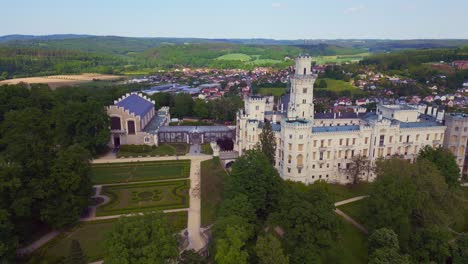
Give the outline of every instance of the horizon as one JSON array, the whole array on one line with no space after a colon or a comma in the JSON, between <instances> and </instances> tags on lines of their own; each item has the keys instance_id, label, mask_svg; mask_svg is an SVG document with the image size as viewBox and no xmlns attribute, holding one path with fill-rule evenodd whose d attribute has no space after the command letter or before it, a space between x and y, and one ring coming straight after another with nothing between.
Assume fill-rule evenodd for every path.
<instances>
[{"instance_id":1,"label":"horizon","mask_svg":"<svg viewBox=\"0 0 468 264\"><path fill-rule=\"evenodd\" d=\"M213 0L202 0L197 2L178 0L159 3L148 0L135 0L131 2L103 0L97 2L89 0L66 2L51 0L44 0L39 3L31 0L19 0L3 4L4 13L0 18L0 23L10 26L0 28L0 35L37 35L80 34L102 36L119 36L153 38L251 39L302 40L370 39L387 40L440 39L468 39L468 32L463 26L468 24L468 17L464 12L468 7L468 3L455 0L448 0L442 3L432 0L427 1L419 0L408 2L403 0L385 1L357 0L336 0L323 3L317 0L267 1L263 0L254 2L243 1L220 3ZM438 19L448 17L452 19Z\"/></svg>"}]
</instances>

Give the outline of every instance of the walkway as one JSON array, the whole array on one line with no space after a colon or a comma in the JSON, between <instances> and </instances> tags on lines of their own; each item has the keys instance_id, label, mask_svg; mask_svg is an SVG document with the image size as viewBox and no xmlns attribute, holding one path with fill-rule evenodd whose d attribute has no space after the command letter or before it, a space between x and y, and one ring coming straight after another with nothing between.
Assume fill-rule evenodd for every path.
<instances>
[{"instance_id":1,"label":"walkway","mask_svg":"<svg viewBox=\"0 0 468 264\"><path fill-rule=\"evenodd\" d=\"M339 209L337 208L335 209L335 213L342 217L347 221L353 225L365 234L368 234L368 230L367 229L352 218ZM368 197L369 196L365 195L363 196L359 196L348 199L341 201L337 202L334 204L335 206L336 207L346 204L358 201Z\"/></svg>"},{"instance_id":2,"label":"walkway","mask_svg":"<svg viewBox=\"0 0 468 264\"><path fill-rule=\"evenodd\" d=\"M61 233L58 231L51 231L37 240L31 244L27 246L16 250L16 253L19 255L25 255L29 254L33 252L37 249L41 247L47 243L51 240L58 236Z\"/></svg>"}]
</instances>

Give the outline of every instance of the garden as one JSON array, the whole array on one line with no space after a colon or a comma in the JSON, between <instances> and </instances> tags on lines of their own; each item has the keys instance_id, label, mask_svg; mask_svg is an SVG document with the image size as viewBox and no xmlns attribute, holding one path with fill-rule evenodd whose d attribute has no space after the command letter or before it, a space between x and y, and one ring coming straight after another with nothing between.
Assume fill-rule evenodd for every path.
<instances>
[{"instance_id":1,"label":"garden","mask_svg":"<svg viewBox=\"0 0 468 264\"><path fill-rule=\"evenodd\" d=\"M92 169L92 180L93 184L101 184L116 183L138 181L144 181L183 178L188 178L190 174L190 160L170 160L168 161L133 162L131 163L117 163L93 164Z\"/></svg>"},{"instance_id":2,"label":"garden","mask_svg":"<svg viewBox=\"0 0 468 264\"><path fill-rule=\"evenodd\" d=\"M102 193L110 198L110 202L97 208L96 215L99 216L126 214L137 212L156 210L187 208L189 207L189 196L190 180L176 180L174 181L169 181L145 183L128 184L124 184L103 186Z\"/></svg>"}]
</instances>

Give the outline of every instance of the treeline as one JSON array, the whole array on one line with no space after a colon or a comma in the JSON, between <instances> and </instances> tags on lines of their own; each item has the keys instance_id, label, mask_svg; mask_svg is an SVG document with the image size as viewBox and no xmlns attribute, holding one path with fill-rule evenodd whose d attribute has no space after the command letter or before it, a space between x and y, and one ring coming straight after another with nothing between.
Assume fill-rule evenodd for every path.
<instances>
[{"instance_id":1,"label":"treeline","mask_svg":"<svg viewBox=\"0 0 468 264\"><path fill-rule=\"evenodd\" d=\"M222 122L226 121L230 121L232 122L236 120L236 112L242 107L243 101L239 96L235 95L222 97L214 100L207 101L200 99L193 99L189 94L181 93L177 94L165 93L157 93L149 97L156 102L155 103L157 109L163 106L169 106L171 115L173 117L181 118L193 116L202 119L210 119Z\"/></svg>"},{"instance_id":2,"label":"treeline","mask_svg":"<svg viewBox=\"0 0 468 264\"><path fill-rule=\"evenodd\" d=\"M91 193L90 168L89 162L91 158L106 151L109 138L109 120L104 106L130 89L126 87L102 88L93 87L85 88L74 87L58 89L52 92L46 85L34 85L30 88L20 85L0 86L0 235L0 263L14 263L15 250L40 229L44 227L61 228L77 222L81 213L87 207Z\"/></svg>"},{"instance_id":3,"label":"treeline","mask_svg":"<svg viewBox=\"0 0 468 264\"><path fill-rule=\"evenodd\" d=\"M2 79L32 76L39 76L61 74L71 74L88 72L110 74L115 73L119 73L128 62L127 60L115 56L86 53L76 51L25 47L18 48L10 47L0 47L0 74Z\"/></svg>"}]
</instances>

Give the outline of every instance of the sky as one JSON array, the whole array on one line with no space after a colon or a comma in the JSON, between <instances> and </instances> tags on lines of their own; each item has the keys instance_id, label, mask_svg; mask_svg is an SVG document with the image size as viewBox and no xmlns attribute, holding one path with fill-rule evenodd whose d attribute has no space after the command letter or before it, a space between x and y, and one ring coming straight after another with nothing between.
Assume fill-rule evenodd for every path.
<instances>
[{"instance_id":1,"label":"sky","mask_svg":"<svg viewBox=\"0 0 468 264\"><path fill-rule=\"evenodd\" d=\"M37 35L66 34L112 35L138 37L187 37L210 38L262 38L285 39L403 39L438 38L468 38L468 0L292 0L288 1L274 0L270 1L258 0L128 0L0 0L0 35L19 34Z\"/></svg>"}]
</instances>

